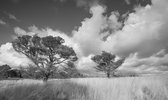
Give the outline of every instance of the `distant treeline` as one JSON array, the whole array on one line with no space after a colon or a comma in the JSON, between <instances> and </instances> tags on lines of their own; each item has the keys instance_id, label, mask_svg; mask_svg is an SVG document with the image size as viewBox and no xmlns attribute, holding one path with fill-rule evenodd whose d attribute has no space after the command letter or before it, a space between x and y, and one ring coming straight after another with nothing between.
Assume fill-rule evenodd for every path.
<instances>
[{"instance_id":1,"label":"distant treeline","mask_svg":"<svg viewBox=\"0 0 168 100\"><path fill-rule=\"evenodd\" d=\"M26 68L21 67L17 69L14 69L12 68L8 65L4 65L0 66L0 79L15 78L25 78L38 79L42 79L43 77L42 73L41 72L37 67L30 66ZM73 68L65 68L64 70L57 72L51 74L49 78L57 78L61 79L68 78L77 78L92 77L96 77L94 76L90 76L80 73L77 69L72 67ZM140 75L134 72L128 71L115 71L114 75L112 76L115 77L136 77ZM99 75L98 77L100 77Z\"/></svg>"},{"instance_id":2,"label":"distant treeline","mask_svg":"<svg viewBox=\"0 0 168 100\"><path fill-rule=\"evenodd\" d=\"M0 79L11 78L32 78L39 79L43 78L43 76L41 72L37 70L39 69L36 67L30 66L32 67L22 68L23 67L16 69L11 68L9 65L3 65L1 66L0 67ZM51 74L50 78L75 78L84 77L84 75L80 73L75 69L71 69L67 68L69 69L64 69L64 71L57 73L58 72L52 73L52 76Z\"/></svg>"}]
</instances>

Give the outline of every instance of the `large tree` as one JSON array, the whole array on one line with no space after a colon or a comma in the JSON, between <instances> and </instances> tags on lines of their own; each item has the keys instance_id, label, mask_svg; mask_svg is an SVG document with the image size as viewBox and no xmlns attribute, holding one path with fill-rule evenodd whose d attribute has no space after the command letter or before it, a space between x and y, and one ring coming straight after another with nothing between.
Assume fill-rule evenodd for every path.
<instances>
[{"instance_id":1,"label":"large tree","mask_svg":"<svg viewBox=\"0 0 168 100\"><path fill-rule=\"evenodd\" d=\"M77 60L77 58L76 54L73 49L74 48L69 47L65 45L64 44L64 39L58 36L59 37L48 36L44 37L40 37L36 35L32 36L26 35L22 35L24 36L20 36L12 42L13 48L18 52L23 54L33 62L43 75L43 78L45 81L48 80L49 76L55 71L57 71L60 64L66 64L66 62L71 61L73 62Z\"/></svg>"},{"instance_id":2,"label":"large tree","mask_svg":"<svg viewBox=\"0 0 168 100\"><path fill-rule=\"evenodd\" d=\"M61 69L60 75L65 78L73 78L82 77L82 74L79 72L74 64L75 63L69 62L68 61L67 66L64 66L62 71Z\"/></svg>"},{"instance_id":3,"label":"large tree","mask_svg":"<svg viewBox=\"0 0 168 100\"><path fill-rule=\"evenodd\" d=\"M120 66L121 66L125 59L126 58L122 58L117 60L115 59L116 57L116 55L114 55L108 52L103 51L101 54L102 55L96 55L91 58L94 62L98 64L95 68L99 71L105 72L108 78L110 78L110 75L114 75L114 71Z\"/></svg>"}]
</instances>

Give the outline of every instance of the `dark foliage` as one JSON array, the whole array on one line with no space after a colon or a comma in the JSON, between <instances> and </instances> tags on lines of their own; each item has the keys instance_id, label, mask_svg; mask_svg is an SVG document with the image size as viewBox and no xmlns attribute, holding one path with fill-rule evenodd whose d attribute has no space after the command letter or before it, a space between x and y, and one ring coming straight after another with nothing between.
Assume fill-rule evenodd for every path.
<instances>
[{"instance_id":1,"label":"dark foliage","mask_svg":"<svg viewBox=\"0 0 168 100\"><path fill-rule=\"evenodd\" d=\"M16 69L10 69L12 70L8 70L7 73L8 77L13 78L22 78L22 74L20 70Z\"/></svg>"},{"instance_id":2,"label":"dark foliage","mask_svg":"<svg viewBox=\"0 0 168 100\"><path fill-rule=\"evenodd\" d=\"M61 69L58 70L52 73L51 74L49 77L50 78L62 78L60 79L69 78L76 78L83 77L83 75L79 73L79 72L76 68L76 67L73 62L69 62L65 65L67 66L62 66ZM20 70L22 74L23 78L32 78L39 79L43 78L43 74L41 72L38 68L33 66L30 66L25 68L21 67Z\"/></svg>"},{"instance_id":3,"label":"dark foliage","mask_svg":"<svg viewBox=\"0 0 168 100\"><path fill-rule=\"evenodd\" d=\"M11 68L11 67L7 65L4 65L0 66L0 78L7 78L8 77L8 73L7 73Z\"/></svg>"},{"instance_id":4,"label":"dark foliage","mask_svg":"<svg viewBox=\"0 0 168 100\"><path fill-rule=\"evenodd\" d=\"M20 70L23 78L30 78L33 79L31 78L39 79L43 78L43 76L41 72L42 71L38 71L40 70L36 67L30 65L30 66L25 68L21 67Z\"/></svg>"},{"instance_id":5,"label":"dark foliage","mask_svg":"<svg viewBox=\"0 0 168 100\"><path fill-rule=\"evenodd\" d=\"M77 58L76 54L72 48L65 45L63 45L64 41L65 40L58 36L58 37L49 36L41 38L36 35L32 36L24 35L20 37L19 37L14 41L12 42L13 46L14 49L18 52L23 54L29 58L34 64L38 69L42 75L45 81L46 80L51 76L53 72L54 72L58 70L59 65L65 63L65 64L69 61L73 62L77 60Z\"/></svg>"},{"instance_id":6,"label":"dark foliage","mask_svg":"<svg viewBox=\"0 0 168 100\"><path fill-rule=\"evenodd\" d=\"M17 69L13 69L8 65L3 65L1 66L0 67L0 77L1 79L12 78L22 78L22 75L21 70Z\"/></svg>"},{"instance_id":7,"label":"dark foliage","mask_svg":"<svg viewBox=\"0 0 168 100\"><path fill-rule=\"evenodd\" d=\"M92 57L91 59L96 63L99 64L94 68L98 70L98 71L102 71L105 72L108 78L109 78L111 74L114 76L114 71L120 66L121 66L125 59L125 58L120 59L116 61L115 60L116 56L110 53L103 51L101 55L97 55Z\"/></svg>"}]
</instances>

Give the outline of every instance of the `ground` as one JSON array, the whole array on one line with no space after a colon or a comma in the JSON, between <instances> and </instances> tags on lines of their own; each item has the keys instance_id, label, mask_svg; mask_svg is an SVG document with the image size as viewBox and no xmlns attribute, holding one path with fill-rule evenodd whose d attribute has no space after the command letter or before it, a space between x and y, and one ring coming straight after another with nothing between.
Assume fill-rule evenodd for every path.
<instances>
[{"instance_id":1,"label":"ground","mask_svg":"<svg viewBox=\"0 0 168 100\"><path fill-rule=\"evenodd\" d=\"M8 80L0 81L0 100L168 100L168 83L167 79L168 79L165 75L163 76L153 76L133 77L111 78L110 79L104 78L89 78L67 79L52 79L47 82L44 82L40 80L23 79L21 80Z\"/></svg>"}]
</instances>

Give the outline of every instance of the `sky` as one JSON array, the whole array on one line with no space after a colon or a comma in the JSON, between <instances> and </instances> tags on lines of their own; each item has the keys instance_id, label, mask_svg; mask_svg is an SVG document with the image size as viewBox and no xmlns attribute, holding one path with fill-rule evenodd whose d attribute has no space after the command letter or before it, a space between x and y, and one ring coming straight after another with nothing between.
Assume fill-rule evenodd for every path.
<instances>
[{"instance_id":1,"label":"sky","mask_svg":"<svg viewBox=\"0 0 168 100\"><path fill-rule=\"evenodd\" d=\"M73 47L79 59L76 64L79 69L92 69L95 64L90 58L94 55L99 54L103 51L111 52L112 53L118 55L118 57L125 57L127 58L123 65L118 69L123 70L132 70L138 72L164 72L168 71L168 46L167 42L168 34L168 18L167 20L168 13L167 0L0 0L0 5L0 65L7 64L13 67L24 66L28 65L30 62L25 56L18 53L13 50L11 43L17 36L28 35L32 35L37 34L42 37L50 35L55 36L60 36L65 39L65 44Z\"/></svg>"}]
</instances>

